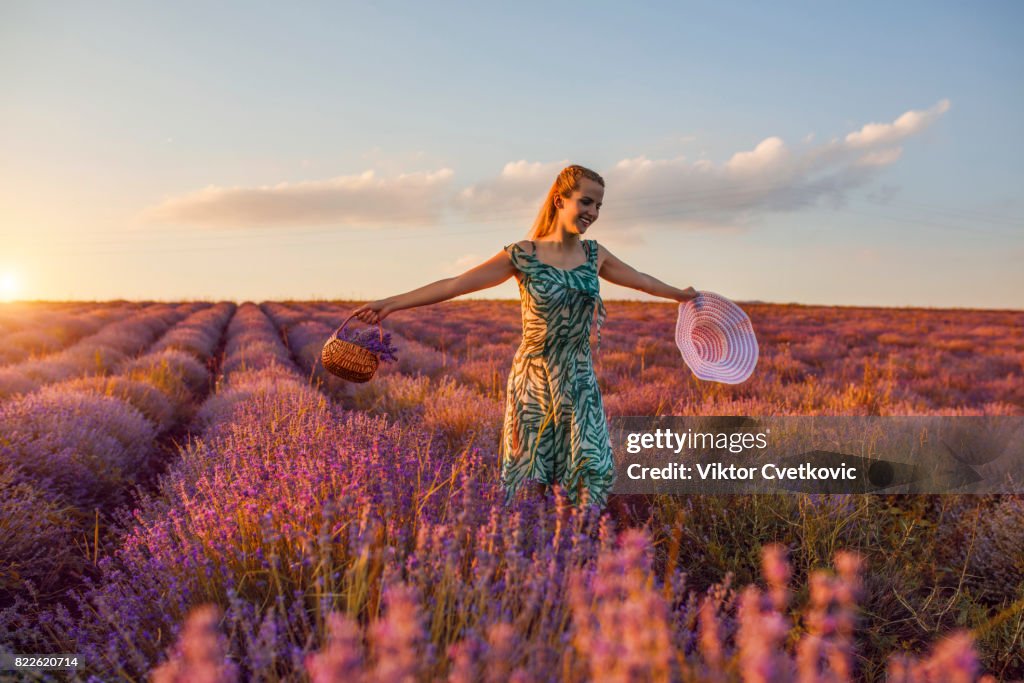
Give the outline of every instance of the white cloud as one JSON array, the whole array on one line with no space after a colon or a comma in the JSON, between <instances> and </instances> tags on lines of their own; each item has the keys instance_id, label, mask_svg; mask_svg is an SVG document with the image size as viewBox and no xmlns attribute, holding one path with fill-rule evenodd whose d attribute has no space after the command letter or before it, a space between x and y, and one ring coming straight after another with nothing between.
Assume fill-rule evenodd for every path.
<instances>
[{"instance_id":1,"label":"white cloud","mask_svg":"<svg viewBox=\"0 0 1024 683\"><path fill-rule=\"evenodd\" d=\"M943 99L928 110L920 111L911 110L903 114L892 123L871 123L864 126L858 131L852 132L846 136L846 144L852 148L886 145L892 144L920 132L950 108L950 103L949 99Z\"/></svg>"},{"instance_id":2,"label":"white cloud","mask_svg":"<svg viewBox=\"0 0 1024 683\"><path fill-rule=\"evenodd\" d=\"M903 151L900 143L923 131L951 107L945 98L927 110L906 112L890 123L870 123L851 133L813 145L813 134L804 137L800 146L792 150L778 135L764 138L753 149L737 151L722 164L704 158L691 161L682 156L654 160L644 156L622 159L605 170L597 168L609 187L600 219L607 242L641 239L653 229L661 228L708 231L744 231L760 213L797 210L821 203L840 207L848 192L874 179L882 169L900 160ZM518 224L525 235L557 173L572 161L565 159L551 162L510 161L498 175L457 191L450 187L454 172L446 166L431 172L400 173L379 177L374 170L325 180L252 187L210 187L166 200L142 213L144 221L219 227L239 227L336 225L340 227L372 227L384 225L439 225L442 212L448 207L470 221ZM376 157L381 151L374 147L366 155Z\"/></svg>"},{"instance_id":3,"label":"white cloud","mask_svg":"<svg viewBox=\"0 0 1024 683\"><path fill-rule=\"evenodd\" d=\"M453 208L464 212L470 219L490 219L498 216L512 220L525 219L531 223L548 190L560 171L572 162L565 160L550 162L529 162L522 160L507 163L497 177L465 188L452 199Z\"/></svg>"},{"instance_id":4,"label":"white cloud","mask_svg":"<svg viewBox=\"0 0 1024 683\"><path fill-rule=\"evenodd\" d=\"M869 152L858 159L855 163L864 166L884 166L892 164L902 156L902 147L895 147L893 148L885 149Z\"/></svg>"},{"instance_id":5,"label":"white cloud","mask_svg":"<svg viewBox=\"0 0 1024 683\"><path fill-rule=\"evenodd\" d=\"M841 206L848 192L873 180L882 169L900 160L903 150L897 143L920 133L951 107L945 99L926 111L908 111L889 124L869 124L847 135L813 145L813 133L803 138L801 146L791 150L779 136L766 137L751 150L740 150L720 165L704 158L688 162L684 156L654 160L644 156L622 159L607 169L594 168L604 177L608 188L599 224L603 235L636 240L656 228L726 231L744 231L758 214L797 210L822 203L835 207ZM549 186L566 161L548 163L519 161L508 164L499 177L468 187L458 195L456 206L470 215L499 214L519 209L527 230Z\"/></svg>"},{"instance_id":6,"label":"white cloud","mask_svg":"<svg viewBox=\"0 0 1024 683\"><path fill-rule=\"evenodd\" d=\"M774 168L779 168L787 162L790 155L781 138L771 137L760 142L753 151L736 153L725 165L726 170L736 175L763 173Z\"/></svg>"},{"instance_id":7,"label":"white cloud","mask_svg":"<svg viewBox=\"0 0 1024 683\"><path fill-rule=\"evenodd\" d=\"M377 226L385 224L416 225L433 225L438 221L453 171L447 167L433 172L408 173L386 178L378 178L372 169L358 175L342 176L325 180L292 183L284 182L272 186L242 187L211 186L189 194L170 198L142 213L141 219L147 222L185 224L222 228L330 225L349 227Z\"/></svg>"}]
</instances>

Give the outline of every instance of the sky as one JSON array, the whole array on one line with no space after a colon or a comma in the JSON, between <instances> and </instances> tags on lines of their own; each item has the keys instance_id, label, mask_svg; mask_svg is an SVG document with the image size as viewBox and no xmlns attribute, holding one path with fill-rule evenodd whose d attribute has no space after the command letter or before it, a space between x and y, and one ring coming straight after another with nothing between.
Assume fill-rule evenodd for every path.
<instances>
[{"instance_id":1,"label":"sky","mask_svg":"<svg viewBox=\"0 0 1024 683\"><path fill-rule=\"evenodd\" d=\"M170 300L379 299L458 275L525 237L559 169L574 162L598 171L607 183L600 218L586 233L624 262L675 287L712 291L738 301L893 307L1024 308L1024 144L1024 47L1019 39L1024 7L1020 2L868 2L460 3L144 3L0 2L0 299ZM602 280L602 298L668 301ZM512 279L465 298L519 299Z\"/></svg>"}]
</instances>

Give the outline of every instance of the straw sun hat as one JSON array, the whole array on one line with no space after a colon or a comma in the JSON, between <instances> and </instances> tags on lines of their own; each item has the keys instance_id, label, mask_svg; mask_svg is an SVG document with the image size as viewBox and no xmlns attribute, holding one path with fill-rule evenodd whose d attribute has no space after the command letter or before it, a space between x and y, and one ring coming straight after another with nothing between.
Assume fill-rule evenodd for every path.
<instances>
[{"instance_id":1,"label":"straw sun hat","mask_svg":"<svg viewBox=\"0 0 1024 683\"><path fill-rule=\"evenodd\" d=\"M737 305L728 299L712 292L698 292L698 296L691 300L680 304L675 339L685 362L699 379L737 385L750 377L756 365L758 357L758 344L749 318Z\"/></svg>"}]
</instances>

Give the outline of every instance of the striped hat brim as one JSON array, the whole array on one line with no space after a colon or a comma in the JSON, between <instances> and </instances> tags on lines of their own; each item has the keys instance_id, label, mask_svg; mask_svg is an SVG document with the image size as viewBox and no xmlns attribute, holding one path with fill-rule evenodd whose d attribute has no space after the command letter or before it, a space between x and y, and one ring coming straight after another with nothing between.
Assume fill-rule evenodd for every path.
<instances>
[{"instance_id":1,"label":"striped hat brim","mask_svg":"<svg viewBox=\"0 0 1024 683\"><path fill-rule=\"evenodd\" d=\"M731 384L741 383L750 377L757 363L759 353L757 341L750 320L740 307L728 299L712 292L699 292L697 297L680 305L675 335L676 343L686 364L699 379Z\"/></svg>"}]
</instances>

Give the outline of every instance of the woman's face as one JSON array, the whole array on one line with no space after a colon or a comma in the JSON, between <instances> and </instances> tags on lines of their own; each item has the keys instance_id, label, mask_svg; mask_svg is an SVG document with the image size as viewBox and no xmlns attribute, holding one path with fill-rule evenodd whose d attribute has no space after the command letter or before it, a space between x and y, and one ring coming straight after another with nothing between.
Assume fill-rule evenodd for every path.
<instances>
[{"instance_id":1,"label":"woman's face","mask_svg":"<svg viewBox=\"0 0 1024 683\"><path fill-rule=\"evenodd\" d=\"M561 203L559 210L559 221L570 233L583 234L598 219L603 200L604 188L598 183L588 178L581 178L579 188L568 198L557 196L555 200L557 205Z\"/></svg>"}]
</instances>

